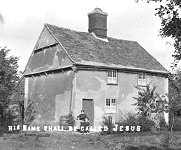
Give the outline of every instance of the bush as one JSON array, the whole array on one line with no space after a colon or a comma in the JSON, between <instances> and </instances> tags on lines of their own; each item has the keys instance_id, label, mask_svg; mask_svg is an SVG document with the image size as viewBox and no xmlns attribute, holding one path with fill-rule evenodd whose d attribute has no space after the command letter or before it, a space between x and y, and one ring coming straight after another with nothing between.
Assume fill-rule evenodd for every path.
<instances>
[{"instance_id":1,"label":"bush","mask_svg":"<svg viewBox=\"0 0 181 150\"><path fill-rule=\"evenodd\" d=\"M168 126L167 126L164 118L161 118L159 125L161 131L165 131L168 130Z\"/></svg>"},{"instance_id":2,"label":"bush","mask_svg":"<svg viewBox=\"0 0 181 150\"><path fill-rule=\"evenodd\" d=\"M151 120L146 117L141 116L137 116L133 114L128 114L128 117L124 120L120 122L116 123L118 124L118 127L122 126L126 127L124 126L141 126L141 130L142 132L146 132L151 131L154 126L155 128L155 122Z\"/></svg>"},{"instance_id":3,"label":"bush","mask_svg":"<svg viewBox=\"0 0 181 150\"><path fill-rule=\"evenodd\" d=\"M141 126L141 131L144 132L152 131L152 128L156 127L155 126L155 122L151 120L146 117L142 116L139 116L137 119L137 125Z\"/></svg>"},{"instance_id":4,"label":"bush","mask_svg":"<svg viewBox=\"0 0 181 150\"><path fill-rule=\"evenodd\" d=\"M127 117L123 120L116 123L118 126L118 131L117 129L118 134L119 132L132 132L129 128L129 131L126 131L126 127L125 129L126 126L132 127L130 126L135 126L136 128L137 124L137 119L135 114L129 113L128 113ZM123 126L123 131L120 131L120 126Z\"/></svg>"},{"instance_id":5,"label":"bush","mask_svg":"<svg viewBox=\"0 0 181 150\"><path fill-rule=\"evenodd\" d=\"M178 118L178 117L174 119L173 127L172 130L175 131L181 131L181 118Z\"/></svg>"},{"instance_id":6,"label":"bush","mask_svg":"<svg viewBox=\"0 0 181 150\"><path fill-rule=\"evenodd\" d=\"M28 101L27 107L25 108L24 117L24 122L27 124L31 124L35 119L35 113L36 115L35 106L35 102L30 99Z\"/></svg>"},{"instance_id":7,"label":"bush","mask_svg":"<svg viewBox=\"0 0 181 150\"><path fill-rule=\"evenodd\" d=\"M125 119L118 122L116 122L116 125L118 125L117 129L117 133L122 132L120 133L125 132L133 132L133 130L135 129L131 128L135 126L135 128L138 126L142 127L139 129L143 132L144 132L152 131L153 128L155 128L155 122L151 120L146 117L142 116L137 116L136 114L128 113L127 117ZM108 128L107 134L108 133L112 133L112 129L116 126L113 124L111 124L109 119L106 117L102 118L104 119L103 122L103 127L105 124ZM123 131L120 131L120 126L123 126ZM129 130L125 129L128 128L125 126L129 126ZM136 128L135 131L137 131Z\"/></svg>"},{"instance_id":8,"label":"bush","mask_svg":"<svg viewBox=\"0 0 181 150\"><path fill-rule=\"evenodd\" d=\"M112 122L112 116L103 116L103 126L107 126L108 130L107 132L106 130L107 134L113 133L112 132L114 127L115 127L113 123ZM103 127L102 130L103 134L105 132Z\"/></svg>"},{"instance_id":9,"label":"bush","mask_svg":"<svg viewBox=\"0 0 181 150\"><path fill-rule=\"evenodd\" d=\"M128 117L126 119L124 124L130 126L135 126L139 123L136 121L138 121L136 115L134 114L128 113Z\"/></svg>"},{"instance_id":10,"label":"bush","mask_svg":"<svg viewBox=\"0 0 181 150\"><path fill-rule=\"evenodd\" d=\"M119 125L117 126L136 126L137 124L137 119L135 114L129 113L128 112L128 116L123 120L116 123L117 124Z\"/></svg>"}]
</instances>

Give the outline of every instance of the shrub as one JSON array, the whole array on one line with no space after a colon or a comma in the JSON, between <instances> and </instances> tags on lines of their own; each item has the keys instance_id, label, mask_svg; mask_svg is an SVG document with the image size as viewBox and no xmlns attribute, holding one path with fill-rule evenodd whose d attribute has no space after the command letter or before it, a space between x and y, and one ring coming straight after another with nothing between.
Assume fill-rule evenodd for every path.
<instances>
[{"instance_id":1,"label":"shrub","mask_svg":"<svg viewBox=\"0 0 181 150\"><path fill-rule=\"evenodd\" d=\"M128 113L128 117L126 119L124 124L130 126L136 126L138 124L137 120L138 122L136 115L131 113Z\"/></svg>"},{"instance_id":2,"label":"shrub","mask_svg":"<svg viewBox=\"0 0 181 150\"><path fill-rule=\"evenodd\" d=\"M152 131L152 128L155 127L155 122L151 120L146 117L142 116L139 116L137 119L137 125L141 126L141 131L144 132Z\"/></svg>"},{"instance_id":3,"label":"shrub","mask_svg":"<svg viewBox=\"0 0 181 150\"><path fill-rule=\"evenodd\" d=\"M112 116L103 116L103 126L107 126L108 127L108 131L106 131L108 135L109 134L113 132L114 125L112 121ZM104 131L103 130L105 129L102 128L102 132L106 132Z\"/></svg>"},{"instance_id":4,"label":"shrub","mask_svg":"<svg viewBox=\"0 0 181 150\"><path fill-rule=\"evenodd\" d=\"M149 84L145 87L147 88L141 88L137 86L134 87L138 90L139 90L138 93L137 97L133 97L137 102L134 104L132 105L135 105L137 107L138 113L139 115L143 116L147 116L148 112L151 110L152 106L152 105L155 101L156 98L158 94L155 92L156 88L155 84L152 88L150 84Z\"/></svg>"},{"instance_id":5,"label":"shrub","mask_svg":"<svg viewBox=\"0 0 181 150\"><path fill-rule=\"evenodd\" d=\"M128 113L126 118L125 119L118 122L115 124L118 124L118 126L136 126L137 124L137 118L135 114L129 113Z\"/></svg>"},{"instance_id":6,"label":"shrub","mask_svg":"<svg viewBox=\"0 0 181 150\"><path fill-rule=\"evenodd\" d=\"M174 119L173 127L172 130L175 131L181 131L181 118L178 118L178 117Z\"/></svg>"},{"instance_id":7,"label":"shrub","mask_svg":"<svg viewBox=\"0 0 181 150\"><path fill-rule=\"evenodd\" d=\"M117 129L118 134L120 132L125 132L125 128L126 126L130 126L128 127L133 126L137 126L138 122L137 124L137 119L136 115L132 113L128 113L126 118L125 119L120 121L116 123L118 126L118 131ZM120 131L120 126L123 126L124 127L123 131ZM127 131L126 132L131 132L131 130Z\"/></svg>"},{"instance_id":8,"label":"shrub","mask_svg":"<svg viewBox=\"0 0 181 150\"><path fill-rule=\"evenodd\" d=\"M36 112L35 109L35 105L34 101L33 101L29 99L28 101L27 108L26 106L24 114L25 118L24 116L24 121L26 124L30 124L35 120L35 116Z\"/></svg>"},{"instance_id":9,"label":"shrub","mask_svg":"<svg viewBox=\"0 0 181 150\"><path fill-rule=\"evenodd\" d=\"M133 114L129 113L127 118L122 121L121 121L117 123L118 125L118 127L123 126L141 126L141 130L142 132L146 132L151 131L154 126L155 128L155 122L151 120L146 117L142 116L137 116Z\"/></svg>"},{"instance_id":10,"label":"shrub","mask_svg":"<svg viewBox=\"0 0 181 150\"><path fill-rule=\"evenodd\" d=\"M151 120L146 117L142 116L138 116L134 114L130 113L128 113L127 117L125 119L115 123L118 125L117 132L117 133L122 132L132 132L129 128L129 131L125 131L125 127L127 126L131 127L132 126L141 126L141 131L144 132L152 131L152 128L156 127L155 126L155 122ZM115 124L110 124L110 122L107 117L104 117L103 125L106 125L108 128L108 132L109 132L113 129L114 125ZM124 127L123 131L120 131L120 126L123 126Z\"/></svg>"},{"instance_id":11,"label":"shrub","mask_svg":"<svg viewBox=\"0 0 181 150\"><path fill-rule=\"evenodd\" d=\"M168 130L168 126L167 126L164 118L161 118L161 119L159 123L160 130L163 131Z\"/></svg>"}]
</instances>

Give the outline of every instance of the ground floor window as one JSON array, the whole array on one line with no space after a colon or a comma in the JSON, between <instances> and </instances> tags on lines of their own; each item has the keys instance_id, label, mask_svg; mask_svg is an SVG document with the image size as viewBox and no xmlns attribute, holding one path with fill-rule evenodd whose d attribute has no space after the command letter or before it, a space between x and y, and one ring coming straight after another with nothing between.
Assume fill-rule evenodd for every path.
<instances>
[{"instance_id":1,"label":"ground floor window","mask_svg":"<svg viewBox=\"0 0 181 150\"><path fill-rule=\"evenodd\" d=\"M116 98L107 98L106 101L105 109L105 113L116 113L117 112L116 109L117 111L116 105L117 107L116 102Z\"/></svg>"}]
</instances>

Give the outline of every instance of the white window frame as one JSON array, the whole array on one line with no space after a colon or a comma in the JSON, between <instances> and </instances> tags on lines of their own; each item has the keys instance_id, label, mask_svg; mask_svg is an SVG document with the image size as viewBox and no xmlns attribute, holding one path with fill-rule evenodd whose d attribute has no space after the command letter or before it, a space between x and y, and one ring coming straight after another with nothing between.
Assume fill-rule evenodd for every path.
<instances>
[{"instance_id":1,"label":"white window frame","mask_svg":"<svg viewBox=\"0 0 181 150\"><path fill-rule=\"evenodd\" d=\"M115 98L106 98L105 105L105 113L117 113L117 99Z\"/></svg>"},{"instance_id":2,"label":"white window frame","mask_svg":"<svg viewBox=\"0 0 181 150\"><path fill-rule=\"evenodd\" d=\"M147 85L146 74L144 73L138 73L138 81L137 85L140 86L146 86Z\"/></svg>"},{"instance_id":3,"label":"white window frame","mask_svg":"<svg viewBox=\"0 0 181 150\"><path fill-rule=\"evenodd\" d=\"M107 79L107 83L110 84L117 84L118 82L118 75L117 70L109 70L108 72Z\"/></svg>"}]
</instances>

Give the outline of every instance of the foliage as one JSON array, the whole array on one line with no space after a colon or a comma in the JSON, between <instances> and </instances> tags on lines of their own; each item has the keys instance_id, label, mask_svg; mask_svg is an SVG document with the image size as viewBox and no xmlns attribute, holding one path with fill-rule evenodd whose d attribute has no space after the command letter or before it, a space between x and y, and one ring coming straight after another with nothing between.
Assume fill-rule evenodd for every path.
<instances>
[{"instance_id":1,"label":"foliage","mask_svg":"<svg viewBox=\"0 0 181 150\"><path fill-rule=\"evenodd\" d=\"M109 126L110 123L112 118L110 117L112 116L105 116L101 117L103 118L103 125Z\"/></svg>"},{"instance_id":2,"label":"foliage","mask_svg":"<svg viewBox=\"0 0 181 150\"><path fill-rule=\"evenodd\" d=\"M151 90L150 85L146 86L146 89L138 87L138 86L135 87L139 90L138 93L137 97L132 97L138 101L134 104L132 105L136 105L136 106L138 110L138 114L142 116L147 116L147 115L149 111L152 106L152 105L155 101L157 94L155 92L156 88L155 84Z\"/></svg>"},{"instance_id":3,"label":"foliage","mask_svg":"<svg viewBox=\"0 0 181 150\"><path fill-rule=\"evenodd\" d=\"M34 121L35 117L35 114L36 112L34 108L34 101L31 101L29 98L27 105L27 107L25 109L24 116L24 120L26 124L30 124Z\"/></svg>"},{"instance_id":4,"label":"foliage","mask_svg":"<svg viewBox=\"0 0 181 150\"><path fill-rule=\"evenodd\" d=\"M8 107L10 102L10 98L12 94L15 90L16 85L19 79L18 74L18 58L13 56L9 56L9 54L10 50L5 47L0 47L0 98L1 112L1 117L0 119L2 120L1 123L2 126L5 126L13 120L10 119L14 119L13 114L10 113L12 112L7 110Z\"/></svg>"},{"instance_id":5,"label":"foliage","mask_svg":"<svg viewBox=\"0 0 181 150\"><path fill-rule=\"evenodd\" d=\"M167 126L164 118L161 118L160 123L159 121L159 126L161 131L167 131L168 130L168 126Z\"/></svg>"},{"instance_id":6,"label":"foliage","mask_svg":"<svg viewBox=\"0 0 181 150\"><path fill-rule=\"evenodd\" d=\"M114 123L112 121L112 116L103 116L103 126L107 126L108 129L107 133L109 133L107 134L112 133L114 125ZM104 130L103 127L102 130Z\"/></svg>"},{"instance_id":7,"label":"foliage","mask_svg":"<svg viewBox=\"0 0 181 150\"><path fill-rule=\"evenodd\" d=\"M169 76L169 122L170 128L172 128L174 119L176 116L176 112L177 108L176 108L180 103L181 105L181 74L179 71L178 74L174 75L173 74Z\"/></svg>"},{"instance_id":8,"label":"foliage","mask_svg":"<svg viewBox=\"0 0 181 150\"><path fill-rule=\"evenodd\" d=\"M128 113L126 118L124 120L117 123L119 126L136 126L138 122L137 121L137 116L136 115L132 113Z\"/></svg>"},{"instance_id":9,"label":"foliage","mask_svg":"<svg viewBox=\"0 0 181 150\"><path fill-rule=\"evenodd\" d=\"M123 126L141 126L141 130L142 132L146 132L151 131L154 126L155 128L155 122L149 119L145 116L139 116L129 113L128 112L128 116L122 121L117 122L118 126L118 127ZM119 130L118 131L119 133Z\"/></svg>"},{"instance_id":10,"label":"foliage","mask_svg":"<svg viewBox=\"0 0 181 150\"><path fill-rule=\"evenodd\" d=\"M155 92L156 88L155 84L151 89L150 84L148 84L145 88L141 88L137 86L135 87L139 90L138 93L137 97L133 97L137 102L132 105L136 105L138 111L138 115L144 116L148 116L149 114L153 112L156 113L161 113L165 111L165 105L168 103L166 99L167 95L163 95L161 96L157 93Z\"/></svg>"},{"instance_id":11,"label":"foliage","mask_svg":"<svg viewBox=\"0 0 181 150\"><path fill-rule=\"evenodd\" d=\"M137 119L137 125L141 126L141 131L144 132L152 131L152 128L155 127L155 122L149 119L145 116L139 116Z\"/></svg>"},{"instance_id":12,"label":"foliage","mask_svg":"<svg viewBox=\"0 0 181 150\"><path fill-rule=\"evenodd\" d=\"M17 106L13 106L12 104L10 108L9 106L7 117L8 117L7 122L8 120L8 125L18 125L19 123L19 115L18 117L19 113L18 115L19 111L19 107Z\"/></svg>"},{"instance_id":13,"label":"foliage","mask_svg":"<svg viewBox=\"0 0 181 150\"><path fill-rule=\"evenodd\" d=\"M19 79L18 74L18 58L13 56L8 56L9 51L6 47L2 48L0 46L0 103L3 105L4 109L8 107L10 99L10 97L14 91L15 89L15 87Z\"/></svg>"},{"instance_id":14,"label":"foliage","mask_svg":"<svg viewBox=\"0 0 181 150\"><path fill-rule=\"evenodd\" d=\"M169 37L173 39L174 41L173 45L175 49L174 53L175 54L171 56L173 56L175 60L172 66L173 68L177 66L178 59L179 60L181 60L181 26L180 28L181 20L180 16L181 14L181 1L179 0L165 0L167 1L159 0L147 0L147 2L153 1L154 2L161 2L159 8L154 9L157 11L155 15L159 16L159 17L161 20L161 28L159 32L162 37ZM136 2L140 1L141 0L136 0Z\"/></svg>"},{"instance_id":15,"label":"foliage","mask_svg":"<svg viewBox=\"0 0 181 150\"><path fill-rule=\"evenodd\" d=\"M174 121L172 130L175 131L181 131L181 118L175 118Z\"/></svg>"},{"instance_id":16,"label":"foliage","mask_svg":"<svg viewBox=\"0 0 181 150\"><path fill-rule=\"evenodd\" d=\"M138 125L138 119L136 115L132 113L128 113L128 115L125 121L125 125L134 126Z\"/></svg>"},{"instance_id":17,"label":"foliage","mask_svg":"<svg viewBox=\"0 0 181 150\"><path fill-rule=\"evenodd\" d=\"M133 97L138 101L135 104L138 110L139 119L138 121L142 127L142 130L145 131L149 131L153 125L155 126L151 129L156 129L156 128L161 126L161 130L165 129L167 128L165 120L163 117L163 112L167 112L166 105L167 107L169 102L166 100L167 96L168 95L163 95L161 96L157 93L155 92L156 88L155 84L151 89L150 84L149 84L143 89L144 88L135 87L139 90L138 93L137 97ZM153 112L155 116L154 121L150 120L149 119L153 114ZM154 125L153 122L154 122L156 124ZM164 123L163 121L164 119ZM152 117L153 119L153 116Z\"/></svg>"}]
</instances>

